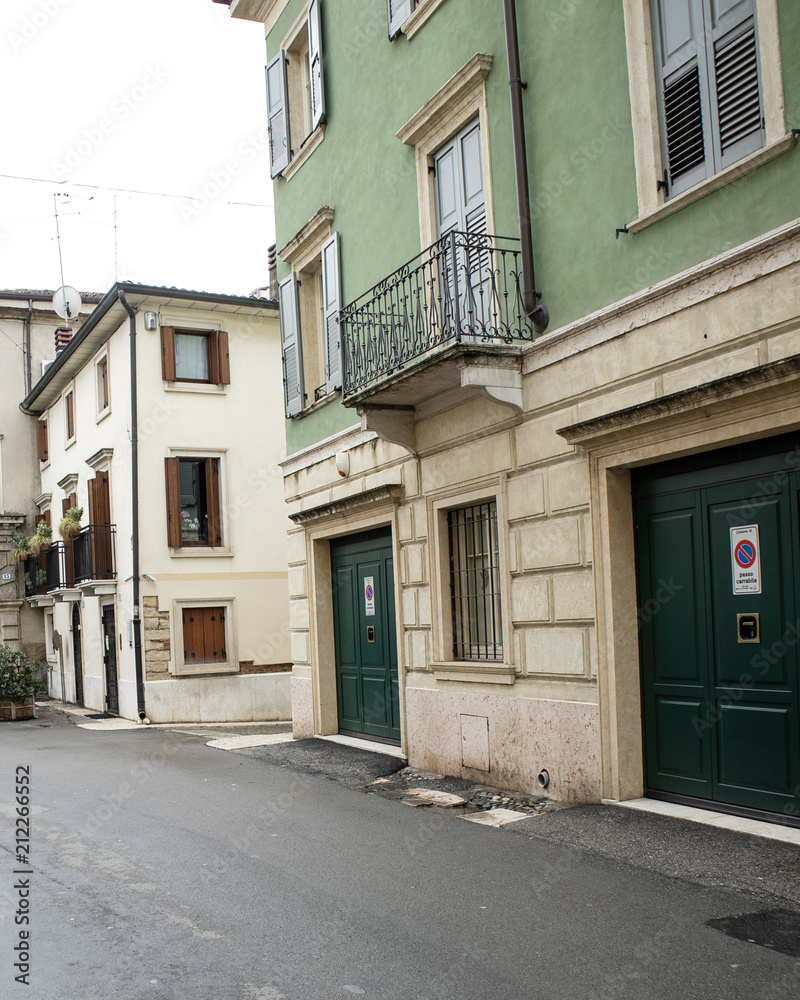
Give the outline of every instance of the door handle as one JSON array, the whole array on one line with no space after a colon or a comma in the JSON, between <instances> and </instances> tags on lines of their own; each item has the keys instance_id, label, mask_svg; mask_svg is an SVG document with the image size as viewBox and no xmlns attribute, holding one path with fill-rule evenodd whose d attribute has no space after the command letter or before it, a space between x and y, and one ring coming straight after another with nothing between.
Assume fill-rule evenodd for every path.
<instances>
[{"instance_id":1,"label":"door handle","mask_svg":"<svg viewBox=\"0 0 800 1000\"><path fill-rule=\"evenodd\" d=\"M375 626L369 625L371 626L367 626L367 639L368 643L375 643Z\"/></svg>"}]
</instances>

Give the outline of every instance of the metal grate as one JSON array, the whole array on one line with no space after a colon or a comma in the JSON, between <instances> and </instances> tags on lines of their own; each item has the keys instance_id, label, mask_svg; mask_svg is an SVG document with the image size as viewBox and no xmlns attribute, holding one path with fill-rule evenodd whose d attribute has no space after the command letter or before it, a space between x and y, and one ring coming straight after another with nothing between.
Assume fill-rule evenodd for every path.
<instances>
[{"instance_id":1,"label":"metal grate","mask_svg":"<svg viewBox=\"0 0 800 1000\"><path fill-rule=\"evenodd\" d=\"M721 150L723 154L736 142L761 129L761 106L759 88L755 33L755 29L752 24L749 29L730 42L715 46L715 73L717 93Z\"/></svg>"},{"instance_id":2,"label":"metal grate","mask_svg":"<svg viewBox=\"0 0 800 1000\"><path fill-rule=\"evenodd\" d=\"M673 181L703 161L705 155L699 73L696 63L689 72L664 87L664 97L666 136L669 162L670 179Z\"/></svg>"},{"instance_id":3,"label":"metal grate","mask_svg":"<svg viewBox=\"0 0 800 1000\"><path fill-rule=\"evenodd\" d=\"M497 516L496 502L492 501L448 511L448 528L450 553L453 648L454 658L458 660L501 660L503 655Z\"/></svg>"}]
</instances>

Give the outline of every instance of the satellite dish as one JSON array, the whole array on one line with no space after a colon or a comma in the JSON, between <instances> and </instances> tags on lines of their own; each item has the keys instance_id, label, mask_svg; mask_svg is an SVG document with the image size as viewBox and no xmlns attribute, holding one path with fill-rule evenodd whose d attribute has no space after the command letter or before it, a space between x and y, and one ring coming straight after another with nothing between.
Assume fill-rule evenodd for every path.
<instances>
[{"instance_id":1,"label":"satellite dish","mask_svg":"<svg viewBox=\"0 0 800 1000\"><path fill-rule=\"evenodd\" d=\"M61 286L54 294L52 302L54 310L59 317L68 320L78 315L82 305L82 301L80 295L76 289L70 286Z\"/></svg>"}]
</instances>

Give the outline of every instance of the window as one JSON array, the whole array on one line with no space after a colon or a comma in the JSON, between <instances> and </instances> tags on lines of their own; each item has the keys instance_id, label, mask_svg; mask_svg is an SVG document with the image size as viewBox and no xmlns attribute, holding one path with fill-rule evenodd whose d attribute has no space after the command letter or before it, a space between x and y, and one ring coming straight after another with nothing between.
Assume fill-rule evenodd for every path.
<instances>
[{"instance_id":1,"label":"window","mask_svg":"<svg viewBox=\"0 0 800 1000\"><path fill-rule=\"evenodd\" d=\"M447 518L450 570L450 588L453 646L453 659L458 660L503 660L503 648L500 589L499 550L496 501L490 501L448 511Z\"/></svg>"},{"instance_id":2,"label":"window","mask_svg":"<svg viewBox=\"0 0 800 1000\"><path fill-rule=\"evenodd\" d=\"M37 452L39 461L45 464L48 460L48 432L47 428L48 424L47 419L37 420Z\"/></svg>"},{"instance_id":3,"label":"window","mask_svg":"<svg viewBox=\"0 0 800 1000\"><path fill-rule=\"evenodd\" d=\"M230 371L228 334L222 330L210 331L194 330L163 326L161 330L162 364L162 375L165 381L218 385L230 385Z\"/></svg>"},{"instance_id":4,"label":"window","mask_svg":"<svg viewBox=\"0 0 800 1000\"><path fill-rule=\"evenodd\" d=\"M761 96L755 0L652 0L652 12L663 162L668 196L675 195L718 172L765 144L765 127Z\"/></svg>"},{"instance_id":5,"label":"window","mask_svg":"<svg viewBox=\"0 0 800 1000\"><path fill-rule=\"evenodd\" d=\"M99 416L103 414L108 410L109 404L108 363L108 358L105 356L96 363L97 412Z\"/></svg>"},{"instance_id":6,"label":"window","mask_svg":"<svg viewBox=\"0 0 800 1000\"><path fill-rule=\"evenodd\" d=\"M68 443L75 439L75 418L74 391L71 390L66 394L65 399L66 438Z\"/></svg>"},{"instance_id":7,"label":"window","mask_svg":"<svg viewBox=\"0 0 800 1000\"><path fill-rule=\"evenodd\" d=\"M310 0L306 14L293 26L278 53L269 63L266 70L269 140L271 177L282 174L292 159L298 155L310 137L325 120L325 106L322 67L320 0Z\"/></svg>"},{"instance_id":8,"label":"window","mask_svg":"<svg viewBox=\"0 0 800 1000\"><path fill-rule=\"evenodd\" d=\"M387 14L389 38L393 41L402 31L409 39L445 0L387 0Z\"/></svg>"},{"instance_id":9,"label":"window","mask_svg":"<svg viewBox=\"0 0 800 1000\"><path fill-rule=\"evenodd\" d=\"M171 548L198 547L221 547L222 535L220 509L219 458L172 457L165 459L168 543Z\"/></svg>"},{"instance_id":10,"label":"window","mask_svg":"<svg viewBox=\"0 0 800 1000\"><path fill-rule=\"evenodd\" d=\"M226 596L206 599L184 598L173 600L171 617L174 624L174 654L171 661L170 669L174 674L183 676L239 672L235 604L233 598Z\"/></svg>"},{"instance_id":11,"label":"window","mask_svg":"<svg viewBox=\"0 0 800 1000\"><path fill-rule=\"evenodd\" d=\"M223 663L227 660L225 627L226 609L222 607L185 607L182 614L184 661L186 666L212 663L216 664Z\"/></svg>"},{"instance_id":12,"label":"window","mask_svg":"<svg viewBox=\"0 0 800 1000\"><path fill-rule=\"evenodd\" d=\"M285 407L287 417L296 416L318 399L342 387L342 356L339 318L340 302L339 233L332 233L309 259L307 252L301 257L302 265L279 284L279 304L284 370Z\"/></svg>"}]
</instances>

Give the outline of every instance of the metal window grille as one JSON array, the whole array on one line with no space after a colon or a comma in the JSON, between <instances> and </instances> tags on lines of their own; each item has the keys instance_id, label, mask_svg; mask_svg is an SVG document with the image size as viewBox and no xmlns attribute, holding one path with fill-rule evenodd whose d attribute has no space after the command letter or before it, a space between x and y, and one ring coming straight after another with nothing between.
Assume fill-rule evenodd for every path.
<instances>
[{"instance_id":1,"label":"metal window grille","mask_svg":"<svg viewBox=\"0 0 800 1000\"><path fill-rule=\"evenodd\" d=\"M454 659L500 660L503 656L497 516L496 503L492 501L448 511L448 528L450 555L453 644Z\"/></svg>"}]
</instances>

